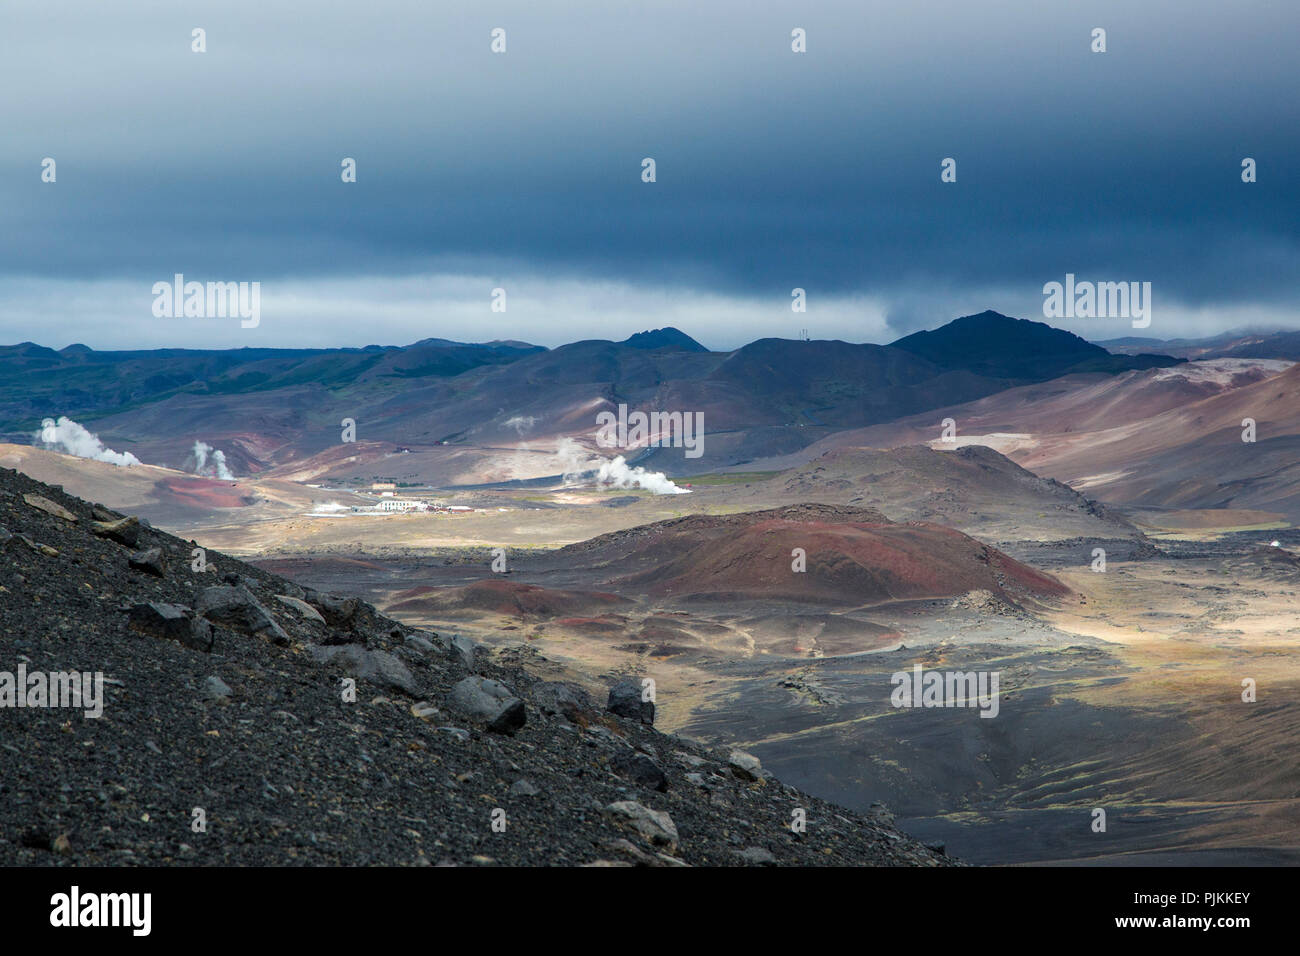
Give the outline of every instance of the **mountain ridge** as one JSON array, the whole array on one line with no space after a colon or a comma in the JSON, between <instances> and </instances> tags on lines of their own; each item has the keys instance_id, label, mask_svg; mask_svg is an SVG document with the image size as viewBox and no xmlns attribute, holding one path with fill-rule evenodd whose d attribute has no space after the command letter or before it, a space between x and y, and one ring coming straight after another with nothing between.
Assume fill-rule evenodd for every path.
<instances>
[{"instance_id":1,"label":"mountain ridge","mask_svg":"<svg viewBox=\"0 0 1300 956\"><path fill-rule=\"evenodd\" d=\"M701 414L710 437L701 462L647 448L647 464L673 475L702 466L728 467L774 454L793 452L839 429L868 426L942 406L972 401L1016 385L1040 381L1064 367L1106 372L1147 367L1152 358L1116 356L1057 329L989 312L900 340L903 346L762 338L729 352L713 352L671 327L636 334L623 342L593 339L547 348L509 344L449 345L435 338L404 347L341 351L289 350L172 351L161 353L58 353L35 346L0 348L0 439L27 443L42 419L66 416L93 428L110 446L128 448L143 462L182 467L197 440L209 444L252 475L309 458L339 444L341 420L357 422L357 439L388 444L374 453L454 447L487 460L506 444L554 447L561 439L590 440L597 413L629 409L689 410ZM553 474L559 466L534 452L520 456L511 478ZM445 481L445 454L406 460L427 469L421 480ZM979 353L965 345L972 338L986 340ZM456 466L457 474L475 470L472 459Z\"/></svg>"}]
</instances>

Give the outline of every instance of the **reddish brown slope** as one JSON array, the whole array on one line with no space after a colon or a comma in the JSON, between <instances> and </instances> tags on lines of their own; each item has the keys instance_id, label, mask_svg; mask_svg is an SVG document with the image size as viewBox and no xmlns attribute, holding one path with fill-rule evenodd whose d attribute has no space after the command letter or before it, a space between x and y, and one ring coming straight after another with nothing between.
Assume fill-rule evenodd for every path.
<instances>
[{"instance_id":1,"label":"reddish brown slope","mask_svg":"<svg viewBox=\"0 0 1300 956\"><path fill-rule=\"evenodd\" d=\"M1063 596L1070 592L1059 582L953 529L927 524L837 523L768 520L742 528L698 546L654 570L629 576L625 581L658 596L783 600L820 604L870 605L893 600L947 597L982 588L1012 601ZM806 571L796 573L791 569L795 548L806 553Z\"/></svg>"},{"instance_id":2,"label":"reddish brown slope","mask_svg":"<svg viewBox=\"0 0 1300 956\"><path fill-rule=\"evenodd\" d=\"M954 529L926 523L893 524L871 509L811 504L732 515L700 515L660 522L603 536L561 550L558 557L569 566L584 566L613 575L611 585L657 596L789 601L854 607L893 600L956 596L980 588L1013 601L1056 598L1070 593L1061 583ZM792 571L792 552L799 547L806 553L806 571Z\"/></svg>"},{"instance_id":3,"label":"reddish brown slope","mask_svg":"<svg viewBox=\"0 0 1300 956\"><path fill-rule=\"evenodd\" d=\"M1039 474L1040 459L1020 447L1034 448L1037 441L1050 441L1052 436L1079 436L1142 423L1158 415L1208 399L1230 395L1285 373L1289 363L1263 360L1214 360L1108 376L1097 374L1071 375L1046 382L1008 389L970 403L949 406L872 427L839 432L811 445L809 454L846 446L889 448L937 440L943 418L954 418L959 436L1015 434L1028 436L1027 442L1011 443L1010 457Z\"/></svg>"},{"instance_id":4,"label":"reddish brown slope","mask_svg":"<svg viewBox=\"0 0 1300 956\"><path fill-rule=\"evenodd\" d=\"M808 452L857 444L891 447L912 442L937 442L941 417L956 419L958 440L990 444L1036 475L1056 479L1104 502L1170 508L1235 508L1283 512L1300 521L1300 365L1254 360L1215 360L1091 381L1077 376L1008 391L978 401L872 428L838 433L809 448ZM1242 421L1249 417L1257 422L1257 442L1241 442ZM771 468L787 461L756 462L755 467Z\"/></svg>"}]
</instances>

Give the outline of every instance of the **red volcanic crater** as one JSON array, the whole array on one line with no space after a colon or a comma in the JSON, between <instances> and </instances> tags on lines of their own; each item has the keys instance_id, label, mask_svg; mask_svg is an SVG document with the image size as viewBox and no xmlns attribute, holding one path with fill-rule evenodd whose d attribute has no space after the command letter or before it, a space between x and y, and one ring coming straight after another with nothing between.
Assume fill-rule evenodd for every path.
<instances>
[{"instance_id":1,"label":"red volcanic crater","mask_svg":"<svg viewBox=\"0 0 1300 956\"><path fill-rule=\"evenodd\" d=\"M176 503L198 508L239 508L254 504L255 498L242 494L233 481L194 477L190 478L168 478L158 481L153 488L160 502Z\"/></svg>"},{"instance_id":2,"label":"red volcanic crater","mask_svg":"<svg viewBox=\"0 0 1300 956\"><path fill-rule=\"evenodd\" d=\"M442 588L422 586L399 593L388 606L388 611L437 612L486 612L515 617L591 617L631 602L612 593L556 590L500 579L486 579L465 586Z\"/></svg>"},{"instance_id":3,"label":"red volcanic crater","mask_svg":"<svg viewBox=\"0 0 1300 956\"><path fill-rule=\"evenodd\" d=\"M746 514L679 519L605 536L572 548L602 566L626 572L611 582L659 597L789 601L852 606L899 600L955 597L977 589L987 590L1010 602L1058 598L1071 592L1058 581L952 528L922 522L892 523L871 510L817 505L801 505ZM793 571L797 549L803 550L805 571Z\"/></svg>"}]
</instances>

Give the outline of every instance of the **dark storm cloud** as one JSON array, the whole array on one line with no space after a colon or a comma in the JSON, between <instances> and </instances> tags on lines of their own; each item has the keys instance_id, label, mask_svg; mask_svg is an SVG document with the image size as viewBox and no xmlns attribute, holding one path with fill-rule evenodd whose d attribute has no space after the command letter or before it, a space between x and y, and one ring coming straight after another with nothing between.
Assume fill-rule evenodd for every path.
<instances>
[{"instance_id":1,"label":"dark storm cloud","mask_svg":"<svg viewBox=\"0 0 1300 956\"><path fill-rule=\"evenodd\" d=\"M1110 3L1061 10L1026 1L983 11L955 0L881 11L848 1L818 4L665 3L657 5L330 3L310 7L244 2L178 4L150 1L128 5L16 3L0 14L10 43L0 95L8 135L0 161L0 309L7 277L149 283L172 274L269 282L421 274L530 275L774 301L798 285L821 297L875 296L893 332L939 323L967 308L1034 309L1043 283L1074 273L1152 282L1159 300L1232 318L1246 311L1288 322L1297 315L1300 126L1293 99L1300 73L1289 47L1300 23L1295 4ZM17 327L0 312L0 339L29 338L30 309ZM133 305L122 318L123 335L150 322ZM507 29L508 53L489 53L489 30ZM957 159L958 183L939 183L940 159ZM58 160L58 183L38 181L43 156ZM357 158L358 183L339 182L342 157ZM1240 182L1242 157L1259 161L1259 183ZM808 30L808 53L790 53L790 29ZM1089 52L1090 30L1107 28L1108 53ZM191 28L207 29L208 53L190 53ZM658 183L640 182L641 157L657 159ZM692 328L702 338L732 339L735 329Z\"/></svg>"}]
</instances>

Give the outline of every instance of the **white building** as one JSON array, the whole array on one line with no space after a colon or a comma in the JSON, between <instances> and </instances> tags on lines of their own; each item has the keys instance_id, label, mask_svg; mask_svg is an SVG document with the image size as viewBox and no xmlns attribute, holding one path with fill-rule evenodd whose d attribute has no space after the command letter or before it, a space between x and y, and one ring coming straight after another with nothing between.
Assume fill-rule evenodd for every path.
<instances>
[{"instance_id":1,"label":"white building","mask_svg":"<svg viewBox=\"0 0 1300 956\"><path fill-rule=\"evenodd\" d=\"M425 502L409 499L390 497L381 499L377 504L378 510L385 512L396 512L425 511L429 508Z\"/></svg>"}]
</instances>

